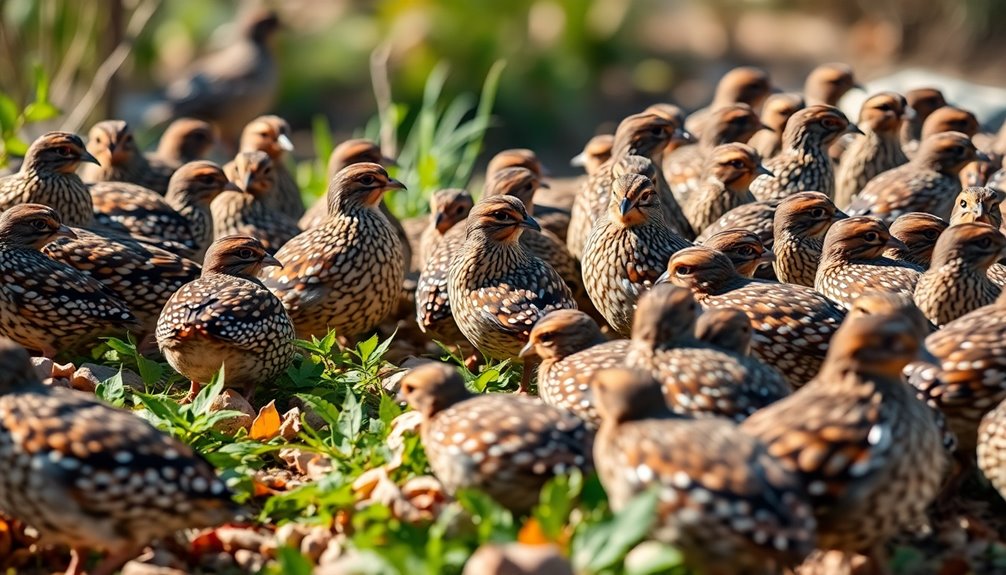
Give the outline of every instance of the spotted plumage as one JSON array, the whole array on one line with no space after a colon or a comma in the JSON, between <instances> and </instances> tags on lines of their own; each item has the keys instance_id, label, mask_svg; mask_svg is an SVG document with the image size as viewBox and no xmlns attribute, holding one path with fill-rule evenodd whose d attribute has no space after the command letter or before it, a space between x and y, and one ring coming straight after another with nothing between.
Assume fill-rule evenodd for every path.
<instances>
[{"instance_id":1,"label":"spotted plumage","mask_svg":"<svg viewBox=\"0 0 1006 575\"><path fill-rule=\"evenodd\" d=\"M632 319L638 297L650 287L665 269L667 259L677 251L689 246L689 242L668 229L659 208L659 199L653 184L645 175L627 174L613 180L608 211L597 220L585 245L582 260L584 284L593 304L616 332L627 336L632 328Z\"/></svg>"},{"instance_id":2,"label":"spotted plumage","mask_svg":"<svg viewBox=\"0 0 1006 575\"><path fill-rule=\"evenodd\" d=\"M774 157L782 150L783 134L787 122L790 117L805 106L802 94L791 92L771 94L766 100L760 116L760 121L765 128L757 132L746 142L759 153L761 158L766 159Z\"/></svg>"},{"instance_id":3,"label":"spotted plumage","mask_svg":"<svg viewBox=\"0 0 1006 575\"><path fill-rule=\"evenodd\" d=\"M841 135L849 131L859 132L855 125L850 123L842 111L830 106L811 105L793 114L787 122L783 137L783 150L773 158L765 161L764 165L773 175L761 175L750 186L751 193L759 200L779 200L798 192L812 190L831 196L834 191L834 170L827 148Z\"/></svg>"},{"instance_id":4,"label":"spotted plumage","mask_svg":"<svg viewBox=\"0 0 1006 575\"><path fill-rule=\"evenodd\" d=\"M363 139L351 139L343 142L334 148L329 157L326 170L326 177L330 181L344 168L351 164L365 162L376 163L385 166L394 165L394 160L383 156L379 146L373 142ZM328 212L327 200L323 195L306 212L299 222L300 227L305 230L312 229L319 226L323 223ZM388 213L382 206L382 210L387 217Z\"/></svg>"},{"instance_id":5,"label":"spotted plumage","mask_svg":"<svg viewBox=\"0 0 1006 575\"><path fill-rule=\"evenodd\" d=\"M422 417L420 436L433 472L451 495L461 488L477 488L514 512L526 512L537 502L541 488L551 478L577 468L589 473L592 468L592 434L582 420L566 411L545 404L536 398L506 394L471 394L457 370L445 364L433 363L414 368L401 380L400 394Z\"/></svg>"},{"instance_id":6,"label":"spotted plumage","mask_svg":"<svg viewBox=\"0 0 1006 575\"><path fill-rule=\"evenodd\" d=\"M591 385L603 419L594 444L594 461L613 510L620 511L634 498L650 488L657 492L657 521L650 535L681 550L689 567L698 572L719 575L738 573L775 573L799 563L814 548L815 520L797 477L771 456L763 443L741 432L732 422L716 418L692 420L671 412L662 401L659 383L643 372L612 368L596 374Z\"/></svg>"},{"instance_id":7,"label":"spotted plumage","mask_svg":"<svg viewBox=\"0 0 1006 575\"><path fill-rule=\"evenodd\" d=\"M848 206L867 182L886 170L892 169L907 162L907 158L902 150L900 139L900 131L907 104L903 96L893 92L882 92L869 97L861 107L857 126L864 131L864 135L856 137L843 154L835 176L835 204L841 208Z\"/></svg>"},{"instance_id":8,"label":"spotted plumage","mask_svg":"<svg viewBox=\"0 0 1006 575\"><path fill-rule=\"evenodd\" d=\"M888 246L884 253L885 257L899 261L907 262L925 269L929 267L934 247L939 236L948 226L947 222L936 216L922 212L911 212L898 217L890 226L889 231L892 237L898 240L898 243Z\"/></svg>"},{"instance_id":9,"label":"spotted plumage","mask_svg":"<svg viewBox=\"0 0 1006 575\"><path fill-rule=\"evenodd\" d=\"M771 247L773 243L773 220L778 201L758 201L741 205L727 212L696 237L696 244L703 244L713 235L729 229L743 229L755 233L767 247Z\"/></svg>"},{"instance_id":10,"label":"spotted plumage","mask_svg":"<svg viewBox=\"0 0 1006 575\"><path fill-rule=\"evenodd\" d=\"M87 573L109 575L141 552L145 545L183 529L210 527L232 520L237 510L223 481L218 479L212 466L189 447L155 429L149 423L131 413L111 407L88 394L40 383L23 348L4 338L0 342L0 462L6 471L0 476L0 511L24 521L39 532L41 545L67 545L73 550L73 561L68 571L85 568L90 551L107 551L105 559Z\"/></svg>"},{"instance_id":11,"label":"spotted plumage","mask_svg":"<svg viewBox=\"0 0 1006 575\"><path fill-rule=\"evenodd\" d=\"M125 302L95 279L69 266L51 259L40 252L41 247L59 237L75 237L74 233L60 221L58 213L51 208L37 204L25 204L12 207L0 216L0 334L51 359L59 352L95 341L99 336L110 335L123 336L127 330L136 330L140 327Z\"/></svg>"},{"instance_id":12,"label":"spotted plumage","mask_svg":"<svg viewBox=\"0 0 1006 575\"><path fill-rule=\"evenodd\" d=\"M773 219L774 239L772 247L776 257L773 266L778 281L810 287L814 286L815 277L821 257L825 235L835 222L845 218L845 214L839 210L827 196L818 192L801 192L792 195L780 202L775 210Z\"/></svg>"},{"instance_id":13,"label":"spotted plumage","mask_svg":"<svg viewBox=\"0 0 1006 575\"><path fill-rule=\"evenodd\" d=\"M988 186L986 187L967 187L963 189L956 199L950 218L950 225L971 222L987 224L1001 230L1003 226L1002 208L1002 201L1006 195L998 188ZM998 261L989 266L987 274L988 278L1001 288L1006 286L1006 265Z\"/></svg>"},{"instance_id":14,"label":"spotted plumage","mask_svg":"<svg viewBox=\"0 0 1006 575\"><path fill-rule=\"evenodd\" d=\"M348 165L331 182L328 191L329 213L324 225L301 233L285 244L275 255L283 264L284 268L270 268L262 273L263 283L280 298L294 323L298 338L323 337L332 329L345 338L357 337L372 329L394 309L399 298L404 272L404 261L400 242L393 228L377 207L387 189L405 189L403 184L391 178L380 165L365 162Z\"/></svg>"},{"instance_id":15,"label":"spotted plumage","mask_svg":"<svg viewBox=\"0 0 1006 575\"><path fill-rule=\"evenodd\" d=\"M780 459L785 467L800 476L813 504L818 523L818 548L878 554L881 546L902 529L924 520L926 507L935 498L947 466L942 434L932 410L916 398L914 390L901 381L901 370L916 357L920 344L913 322L900 315L877 315L851 318L835 335L820 374L797 392L750 417L740 428L766 443L770 454Z\"/></svg>"},{"instance_id":16,"label":"spotted plumage","mask_svg":"<svg viewBox=\"0 0 1006 575\"><path fill-rule=\"evenodd\" d=\"M816 375L822 363L831 337L844 317L844 310L824 296L805 286L748 279L739 275L725 255L705 247L694 247L679 252L668 261L666 277L670 283L691 289L698 303L705 309L723 307L741 309L749 315L754 329L752 340L752 355L780 371L792 386L799 387Z\"/></svg>"},{"instance_id":17,"label":"spotted plumage","mask_svg":"<svg viewBox=\"0 0 1006 575\"><path fill-rule=\"evenodd\" d=\"M240 190L236 191L224 191L213 200L211 207L214 237L219 238L231 235L250 235L259 239L270 253L274 253L301 231L295 218L275 207L273 199L278 193L278 171L274 162L265 151L239 153L233 162L225 168L229 179Z\"/></svg>"},{"instance_id":18,"label":"spotted plumage","mask_svg":"<svg viewBox=\"0 0 1006 575\"><path fill-rule=\"evenodd\" d=\"M162 194L166 192L173 168L163 164L152 165L138 148L131 129L124 120L105 120L94 125L89 132L87 149L101 164L83 165L80 176L84 181L90 183L115 181L135 184Z\"/></svg>"},{"instance_id":19,"label":"spotted plumage","mask_svg":"<svg viewBox=\"0 0 1006 575\"><path fill-rule=\"evenodd\" d=\"M7 210L16 205L30 203L45 205L53 208L63 215L66 225L83 226L92 223L93 211L91 196L76 171L82 162L97 163L97 159L88 152L80 138L74 134L63 132L49 132L36 139L29 148L18 172L0 178L0 211Z\"/></svg>"},{"instance_id":20,"label":"spotted plumage","mask_svg":"<svg viewBox=\"0 0 1006 575\"><path fill-rule=\"evenodd\" d=\"M261 242L249 236L228 236L214 241L207 253L204 267L199 278L182 286L167 302L157 322L156 333L158 347L173 368L196 384L207 383L224 367L224 385L251 394L260 385L275 386L275 379L286 370L294 356L294 327L281 302L265 288L256 276L265 266L281 266L278 260L268 255Z\"/></svg>"},{"instance_id":21,"label":"spotted plumage","mask_svg":"<svg viewBox=\"0 0 1006 575\"><path fill-rule=\"evenodd\" d=\"M755 178L768 172L761 164L761 159L752 147L738 143L728 143L713 148L708 155L701 173L701 182L689 196L684 206L684 211L694 231L699 234L732 209L744 204L754 202L756 198L749 192L749 186Z\"/></svg>"},{"instance_id":22,"label":"spotted plumage","mask_svg":"<svg viewBox=\"0 0 1006 575\"><path fill-rule=\"evenodd\" d=\"M982 418L978 432L977 457L978 465L987 479L1003 497L1006 492L1006 401L1002 401L995 409L990 411Z\"/></svg>"},{"instance_id":23,"label":"spotted plumage","mask_svg":"<svg viewBox=\"0 0 1006 575\"><path fill-rule=\"evenodd\" d=\"M912 264L892 260L883 256L884 249L893 241L885 225L879 219L867 217L854 217L835 222L828 231L824 239L821 258L815 278L814 289L848 310L853 301L863 294L870 292L898 293L911 297L924 270Z\"/></svg>"}]
</instances>

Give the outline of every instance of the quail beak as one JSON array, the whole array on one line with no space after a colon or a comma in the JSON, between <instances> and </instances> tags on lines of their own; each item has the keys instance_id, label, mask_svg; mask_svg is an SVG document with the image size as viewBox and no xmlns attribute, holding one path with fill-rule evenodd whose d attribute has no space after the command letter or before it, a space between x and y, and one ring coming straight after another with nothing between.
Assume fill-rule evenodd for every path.
<instances>
[{"instance_id":1,"label":"quail beak","mask_svg":"<svg viewBox=\"0 0 1006 575\"><path fill-rule=\"evenodd\" d=\"M243 179L240 187L242 191L247 192L250 188L254 175L254 174L249 172Z\"/></svg>"},{"instance_id":2,"label":"quail beak","mask_svg":"<svg viewBox=\"0 0 1006 575\"><path fill-rule=\"evenodd\" d=\"M394 189L407 190L406 186L401 182L390 177L385 187L385 190Z\"/></svg>"},{"instance_id":3,"label":"quail beak","mask_svg":"<svg viewBox=\"0 0 1006 575\"><path fill-rule=\"evenodd\" d=\"M672 135L672 139L681 141L686 142L694 142L695 138L692 134L683 128L677 128Z\"/></svg>"},{"instance_id":4,"label":"quail beak","mask_svg":"<svg viewBox=\"0 0 1006 575\"><path fill-rule=\"evenodd\" d=\"M518 358L524 358L535 355L535 346L533 340L529 340L522 348L518 354Z\"/></svg>"},{"instance_id":5,"label":"quail beak","mask_svg":"<svg viewBox=\"0 0 1006 575\"><path fill-rule=\"evenodd\" d=\"M442 224L446 221L447 214L443 212L440 212L435 215L434 222L434 227L438 229L440 228Z\"/></svg>"},{"instance_id":6,"label":"quail beak","mask_svg":"<svg viewBox=\"0 0 1006 575\"><path fill-rule=\"evenodd\" d=\"M856 124L850 123L844 132L846 133L864 135L864 133Z\"/></svg>"},{"instance_id":7,"label":"quail beak","mask_svg":"<svg viewBox=\"0 0 1006 575\"><path fill-rule=\"evenodd\" d=\"M235 183L228 180L222 187L222 191L229 191L242 192L243 190Z\"/></svg>"},{"instance_id":8,"label":"quail beak","mask_svg":"<svg viewBox=\"0 0 1006 575\"><path fill-rule=\"evenodd\" d=\"M776 261L776 256L772 250L766 249L759 258L759 267L769 265Z\"/></svg>"},{"instance_id":9,"label":"quail beak","mask_svg":"<svg viewBox=\"0 0 1006 575\"><path fill-rule=\"evenodd\" d=\"M261 266L264 267L275 267L284 268L283 264L278 259L271 255L267 255L263 258Z\"/></svg>"},{"instance_id":10,"label":"quail beak","mask_svg":"<svg viewBox=\"0 0 1006 575\"><path fill-rule=\"evenodd\" d=\"M985 217L985 209L984 204L978 203L975 208L974 212L975 214L975 218L981 221L981 218ZM982 223L987 223L986 221Z\"/></svg>"},{"instance_id":11,"label":"quail beak","mask_svg":"<svg viewBox=\"0 0 1006 575\"><path fill-rule=\"evenodd\" d=\"M625 216L635 208L635 204L632 200L628 198L624 198L620 204L619 209L621 216Z\"/></svg>"},{"instance_id":12,"label":"quail beak","mask_svg":"<svg viewBox=\"0 0 1006 575\"><path fill-rule=\"evenodd\" d=\"M551 185L546 181L540 180L536 186L540 189L551 189ZM544 172L543 175L545 175Z\"/></svg>"},{"instance_id":13,"label":"quail beak","mask_svg":"<svg viewBox=\"0 0 1006 575\"><path fill-rule=\"evenodd\" d=\"M975 161L986 162L991 162L991 158L987 154L980 150L976 149L975 156Z\"/></svg>"},{"instance_id":14,"label":"quail beak","mask_svg":"<svg viewBox=\"0 0 1006 575\"><path fill-rule=\"evenodd\" d=\"M526 215L524 219L519 223L520 227L530 229L536 231L541 231L541 227L535 219L529 215Z\"/></svg>"},{"instance_id":15,"label":"quail beak","mask_svg":"<svg viewBox=\"0 0 1006 575\"><path fill-rule=\"evenodd\" d=\"M576 167L583 167L586 163L586 152L582 152L572 157L569 162L571 166Z\"/></svg>"},{"instance_id":16,"label":"quail beak","mask_svg":"<svg viewBox=\"0 0 1006 575\"><path fill-rule=\"evenodd\" d=\"M892 235L887 241L885 245L885 249L893 249L898 250L907 251L907 246L902 241Z\"/></svg>"},{"instance_id":17,"label":"quail beak","mask_svg":"<svg viewBox=\"0 0 1006 575\"><path fill-rule=\"evenodd\" d=\"M661 284L668 283L670 276L670 270L665 270L657 279L654 284Z\"/></svg>"},{"instance_id":18,"label":"quail beak","mask_svg":"<svg viewBox=\"0 0 1006 575\"><path fill-rule=\"evenodd\" d=\"M763 165L759 164L755 170L755 177L759 176L766 175L764 176L774 177L774 173L769 170Z\"/></svg>"},{"instance_id":19,"label":"quail beak","mask_svg":"<svg viewBox=\"0 0 1006 575\"><path fill-rule=\"evenodd\" d=\"M292 142L289 137L285 134L280 134L277 139L277 142L280 148L285 151L290 152L294 151L294 146Z\"/></svg>"},{"instance_id":20,"label":"quail beak","mask_svg":"<svg viewBox=\"0 0 1006 575\"><path fill-rule=\"evenodd\" d=\"M848 217L848 215L844 212L840 210L836 209L832 217L832 222L841 220L849 218Z\"/></svg>"},{"instance_id":21,"label":"quail beak","mask_svg":"<svg viewBox=\"0 0 1006 575\"><path fill-rule=\"evenodd\" d=\"M917 119L918 115L915 109L910 106L906 106L903 111L902 115L902 119L907 120L912 120Z\"/></svg>"},{"instance_id":22,"label":"quail beak","mask_svg":"<svg viewBox=\"0 0 1006 575\"><path fill-rule=\"evenodd\" d=\"M85 149L80 153L79 157L79 161L84 162L92 163L96 165L101 165L98 159L90 153Z\"/></svg>"},{"instance_id":23,"label":"quail beak","mask_svg":"<svg viewBox=\"0 0 1006 575\"><path fill-rule=\"evenodd\" d=\"M78 239L78 235L69 227L65 225L60 225L57 229L53 236L53 240L60 238Z\"/></svg>"}]
</instances>

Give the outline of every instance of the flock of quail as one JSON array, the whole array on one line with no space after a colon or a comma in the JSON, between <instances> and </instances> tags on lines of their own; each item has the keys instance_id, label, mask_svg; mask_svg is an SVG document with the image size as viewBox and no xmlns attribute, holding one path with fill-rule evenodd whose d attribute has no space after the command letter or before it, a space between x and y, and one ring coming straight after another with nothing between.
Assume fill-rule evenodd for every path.
<instances>
[{"instance_id":1,"label":"flock of quail","mask_svg":"<svg viewBox=\"0 0 1006 575\"><path fill-rule=\"evenodd\" d=\"M435 361L415 368L400 381L401 396L424 418L420 433L433 470L448 492L476 487L517 513L529 511L547 479L573 469L596 470L616 511L641 492L656 488L660 503L653 537L679 547L689 564L703 573L772 573L795 568L816 549L866 555L877 572L885 570L885 546L896 534L925 525L931 503L949 500L976 465L999 491L1006 491L1006 241L1000 208L1006 136L981 133L973 114L947 104L935 88L868 97L854 125L835 105L855 84L850 68L832 63L813 70L802 93L776 93L762 69L740 67L723 76L709 107L690 113L663 103L622 119L613 134L593 137L576 160L586 171L566 205L537 204L535 194L550 183L533 151L509 149L491 159L481 195L450 188L433 193L428 225L413 239L381 203L384 192L405 188L381 166L390 162L373 142L352 139L332 152L327 197L307 210L285 160L292 148L289 125L277 116L260 116L245 125L236 157L224 166L202 159L215 141L211 123L185 118L170 124L155 153L142 153L125 121L99 121L87 136L50 132L33 142L18 172L0 178L0 509L36 527L44 542L73 549L72 573L85 568L89 549L107 553L91 573L109 574L153 540L183 528L219 525L237 512L227 489L204 459L129 413L112 409L84 393L42 385L28 354L48 357L93 345L100 336L133 333L146 353L160 354L197 389L224 367L226 386L266 396L297 355L293 341L335 333L351 342L396 315L407 275L415 279L415 321L429 337L469 354L522 365L521 394L472 394L457 369Z\"/></svg>"}]
</instances>

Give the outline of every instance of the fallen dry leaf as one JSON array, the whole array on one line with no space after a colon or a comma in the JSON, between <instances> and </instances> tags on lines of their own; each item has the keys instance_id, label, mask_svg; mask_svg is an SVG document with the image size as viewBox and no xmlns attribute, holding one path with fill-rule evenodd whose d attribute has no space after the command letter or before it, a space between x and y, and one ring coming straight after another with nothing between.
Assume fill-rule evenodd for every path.
<instances>
[{"instance_id":1,"label":"fallen dry leaf","mask_svg":"<svg viewBox=\"0 0 1006 575\"><path fill-rule=\"evenodd\" d=\"M260 409L252 424L249 434L249 438L264 441L270 440L278 435L281 423L281 419L275 405L275 399Z\"/></svg>"}]
</instances>

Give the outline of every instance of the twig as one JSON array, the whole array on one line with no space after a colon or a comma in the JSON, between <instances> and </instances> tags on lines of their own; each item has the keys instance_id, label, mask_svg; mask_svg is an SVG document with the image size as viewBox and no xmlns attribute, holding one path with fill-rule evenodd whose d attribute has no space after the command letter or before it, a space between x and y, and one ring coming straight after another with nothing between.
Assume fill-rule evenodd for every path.
<instances>
[{"instance_id":1,"label":"twig","mask_svg":"<svg viewBox=\"0 0 1006 575\"><path fill-rule=\"evenodd\" d=\"M145 0L138 5L129 21L124 38L102 63L96 71L90 87L64 122L61 129L70 132L77 132L103 96L112 78L129 56L136 38L145 27L159 6L159 0Z\"/></svg>"},{"instance_id":2,"label":"twig","mask_svg":"<svg viewBox=\"0 0 1006 575\"><path fill-rule=\"evenodd\" d=\"M101 6L96 3L82 3L80 7L82 11L81 19L78 23L72 40L64 58L52 80L50 93L62 99L56 103L62 107L74 100L68 99L71 83L75 74L79 69L84 56L88 50L88 46L95 31L96 15Z\"/></svg>"},{"instance_id":3,"label":"twig","mask_svg":"<svg viewBox=\"0 0 1006 575\"><path fill-rule=\"evenodd\" d=\"M380 121L380 145L384 154L393 158L397 156L397 149L396 126L391 116L393 112L393 105L390 82L388 71L388 66L391 50L390 44L384 43L374 49L370 58L371 79Z\"/></svg>"}]
</instances>

